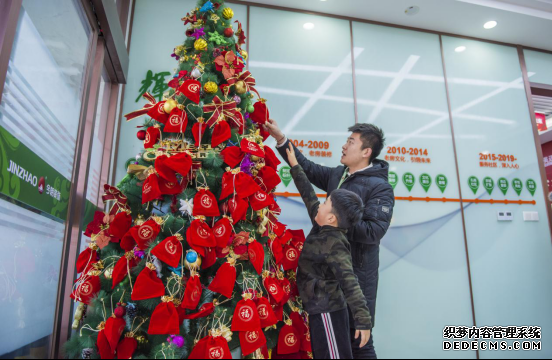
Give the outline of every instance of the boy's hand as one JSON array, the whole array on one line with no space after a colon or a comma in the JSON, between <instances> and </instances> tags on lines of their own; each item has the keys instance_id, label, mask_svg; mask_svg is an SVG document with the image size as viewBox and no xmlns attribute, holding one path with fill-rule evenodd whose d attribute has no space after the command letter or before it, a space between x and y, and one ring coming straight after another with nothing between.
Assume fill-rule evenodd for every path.
<instances>
[{"instance_id":1,"label":"boy's hand","mask_svg":"<svg viewBox=\"0 0 552 360\"><path fill-rule=\"evenodd\" d=\"M295 154L295 150L293 146L290 141L289 147L290 148L286 149L287 154L289 163L290 163L291 167L294 167L298 165L298 162Z\"/></svg>"},{"instance_id":2,"label":"boy's hand","mask_svg":"<svg viewBox=\"0 0 552 360\"><path fill-rule=\"evenodd\" d=\"M369 330L356 330L355 339L358 339L360 335L361 337L361 342L359 347L362 348L367 344L369 340L371 335L371 331Z\"/></svg>"},{"instance_id":3,"label":"boy's hand","mask_svg":"<svg viewBox=\"0 0 552 360\"><path fill-rule=\"evenodd\" d=\"M266 132L267 130L271 136L278 142L278 145L282 145L282 143L285 138L285 136L280 129L277 122L273 119L269 119L263 126Z\"/></svg>"}]
</instances>

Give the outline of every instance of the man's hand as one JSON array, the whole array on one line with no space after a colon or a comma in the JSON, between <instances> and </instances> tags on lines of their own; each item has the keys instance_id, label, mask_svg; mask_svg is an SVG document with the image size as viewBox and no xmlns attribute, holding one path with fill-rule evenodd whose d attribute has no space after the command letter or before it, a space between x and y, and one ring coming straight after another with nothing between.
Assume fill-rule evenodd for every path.
<instances>
[{"instance_id":1,"label":"man's hand","mask_svg":"<svg viewBox=\"0 0 552 360\"><path fill-rule=\"evenodd\" d=\"M291 167L294 167L298 165L298 162L296 158L295 151L295 150L292 144L290 142L289 144L289 148L287 149L286 150L288 158L289 164L290 162Z\"/></svg>"},{"instance_id":2,"label":"man's hand","mask_svg":"<svg viewBox=\"0 0 552 360\"><path fill-rule=\"evenodd\" d=\"M355 339L358 339L360 335L361 337L361 342L359 347L362 348L367 344L369 340L371 335L371 331L369 330L356 330Z\"/></svg>"},{"instance_id":3,"label":"man's hand","mask_svg":"<svg viewBox=\"0 0 552 360\"><path fill-rule=\"evenodd\" d=\"M280 129L277 122L273 119L269 119L267 123L263 125L265 131L269 132L269 133L278 143L278 145L282 145L283 141L285 138L285 136Z\"/></svg>"}]
</instances>

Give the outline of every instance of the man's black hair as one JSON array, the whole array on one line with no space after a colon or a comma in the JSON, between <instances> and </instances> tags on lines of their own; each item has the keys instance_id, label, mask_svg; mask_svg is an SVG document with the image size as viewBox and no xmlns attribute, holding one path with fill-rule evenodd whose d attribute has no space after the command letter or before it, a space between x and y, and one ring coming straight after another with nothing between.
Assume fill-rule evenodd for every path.
<instances>
[{"instance_id":1,"label":"man's black hair","mask_svg":"<svg viewBox=\"0 0 552 360\"><path fill-rule=\"evenodd\" d=\"M363 144L362 148L363 150L368 148L372 148L372 154L370 160L371 163L373 159L375 159L379 156L383 148L385 143L385 139L383 130L375 125L362 123L364 124L357 124L349 128L349 132L356 133L360 134L360 137Z\"/></svg>"},{"instance_id":2,"label":"man's black hair","mask_svg":"<svg viewBox=\"0 0 552 360\"><path fill-rule=\"evenodd\" d=\"M331 192L332 212L337 218L339 227L345 229L349 229L355 226L362 218L364 210L364 205L362 200L359 195L356 194L351 191L343 189L338 189Z\"/></svg>"}]
</instances>

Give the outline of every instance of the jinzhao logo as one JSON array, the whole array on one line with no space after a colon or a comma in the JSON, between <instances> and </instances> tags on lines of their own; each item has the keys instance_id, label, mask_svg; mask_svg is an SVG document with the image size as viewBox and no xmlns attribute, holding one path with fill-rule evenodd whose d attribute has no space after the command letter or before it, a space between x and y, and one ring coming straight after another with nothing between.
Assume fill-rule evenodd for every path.
<instances>
[{"instance_id":1,"label":"jinzhao logo","mask_svg":"<svg viewBox=\"0 0 552 360\"><path fill-rule=\"evenodd\" d=\"M8 168L7 171L13 174L21 179L26 182L30 184L34 187L36 187L38 183L38 178L28 171L11 160Z\"/></svg>"}]
</instances>

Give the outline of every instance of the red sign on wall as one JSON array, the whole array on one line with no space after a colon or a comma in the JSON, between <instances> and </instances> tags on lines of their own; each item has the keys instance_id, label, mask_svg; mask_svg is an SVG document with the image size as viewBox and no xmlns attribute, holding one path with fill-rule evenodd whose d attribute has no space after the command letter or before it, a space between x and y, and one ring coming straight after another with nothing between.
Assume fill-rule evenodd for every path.
<instances>
[{"instance_id":1,"label":"red sign on wall","mask_svg":"<svg viewBox=\"0 0 552 360\"><path fill-rule=\"evenodd\" d=\"M546 119L545 115L540 113L536 113L536 119L537 125L539 132L545 131L547 130Z\"/></svg>"},{"instance_id":2,"label":"red sign on wall","mask_svg":"<svg viewBox=\"0 0 552 360\"><path fill-rule=\"evenodd\" d=\"M547 179L548 187L549 192L552 192L552 142L549 142L542 145L543 155L544 162Z\"/></svg>"}]
</instances>

